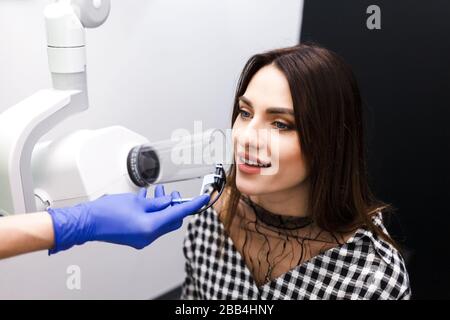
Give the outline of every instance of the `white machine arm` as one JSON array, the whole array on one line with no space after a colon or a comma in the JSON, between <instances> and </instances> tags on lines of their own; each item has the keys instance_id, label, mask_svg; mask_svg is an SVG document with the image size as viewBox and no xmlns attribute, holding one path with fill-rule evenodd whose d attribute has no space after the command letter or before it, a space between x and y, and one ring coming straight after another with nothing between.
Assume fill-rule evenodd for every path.
<instances>
[{"instance_id":1,"label":"white machine arm","mask_svg":"<svg viewBox=\"0 0 450 320\"><path fill-rule=\"evenodd\" d=\"M35 210L35 203L32 178L31 161L32 152L36 143L43 134L56 124L71 114L77 112L77 107L82 106L76 102L81 93L76 91L42 90L11 108L0 114L0 202L3 213L20 213L31 212Z\"/></svg>"},{"instance_id":2,"label":"white machine arm","mask_svg":"<svg viewBox=\"0 0 450 320\"><path fill-rule=\"evenodd\" d=\"M205 187L218 182L217 165L215 174L211 174L212 165L221 161L207 162L213 159L203 151L210 150L212 155L220 155L212 146L213 141L225 141L225 136L215 130L184 136L181 140L176 139L150 144L146 138L124 127L117 126L94 130L78 130L65 137L47 142L38 142L43 135L69 116L87 109L89 104L87 91L86 76L85 27L99 27L106 19L110 10L110 0L59 0L51 3L45 10L48 46L49 67L52 75L53 89L42 90L0 114L0 215L32 212L45 209L49 206L56 207L69 206L80 202L93 200L103 195L125 192L135 192L140 188L156 183L166 183L200 178L207 174L203 181L201 193L205 192ZM201 161L192 160L190 154L200 150Z\"/></svg>"},{"instance_id":3,"label":"white machine arm","mask_svg":"<svg viewBox=\"0 0 450 320\"><path fill-rule=\"evenodd\" d=\"M96 27L102 24L109 15L110 7L110 0L57 0L46 7L44 14L46 20L49 66L52 75L53 89L40 91L34 95L7 110L0 115L0 214L7 214L31 212L36 210L33 188L33 181L31 167L31 157L35 144L43 135L68 116L82 111L88 108L88 100L86 78L85 27Z\"/></svg>"},{"instance_id":4,"label":"white machine arm","mask_svg":"<svg viewBox=\"0 0 450 320\"><path fill-rule=\"evenodd\" d=\"M46 23L49 65L50 71L54 74L81 73L85 71L86 61L85 44L85 28L92 28L100 26L108 17L110 10L110 0L59 0L47 6L44 12Z\"/></svg>"}]
</instances>

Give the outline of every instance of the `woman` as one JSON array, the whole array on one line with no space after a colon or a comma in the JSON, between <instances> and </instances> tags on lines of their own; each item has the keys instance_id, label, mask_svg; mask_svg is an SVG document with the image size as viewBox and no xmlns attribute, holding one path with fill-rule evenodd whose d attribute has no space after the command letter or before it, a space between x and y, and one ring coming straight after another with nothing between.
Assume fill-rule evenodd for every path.
<instances>
[{"instance_id":1,"label":"woman","mask_svg":"<svg viewBox=\"0 0 450 320\"><path fill-rule=\"evenodd\" d=\"M360 93L352 71L337 55L319 46L302 44L297 46L254 55L246 65L239 80L232 117L235 164L231 168L227 188L215 208L193 218L189 225L184 247L187 275L183 288L182 299L410 299L409 279L402 256L383 225L382 214L390 207L374 197L368 186L363 138L363 117Z\"/></svg>"}]
</instances>

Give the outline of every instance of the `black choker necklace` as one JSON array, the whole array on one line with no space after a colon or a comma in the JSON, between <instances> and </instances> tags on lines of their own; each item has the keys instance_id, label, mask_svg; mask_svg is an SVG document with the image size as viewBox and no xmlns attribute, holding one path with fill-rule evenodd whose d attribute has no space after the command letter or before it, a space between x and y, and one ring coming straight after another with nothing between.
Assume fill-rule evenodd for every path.
<instances>
[{"instance_id":1,"label":"black choker necklace","mask_svg":"<svg viewBox=\"0 0 450 320\"><path fill-rule=\"evenodd\" d=\"M262 207L253 202L249 197L243 197L242 198L244 202L250 206L253 210L257 218L264 223L269 226L278 228L283 229L291 230L303 228L311 224L314 221L309 217L301 217L285 216L270 212Z\"/></svg>"}]
</instances>

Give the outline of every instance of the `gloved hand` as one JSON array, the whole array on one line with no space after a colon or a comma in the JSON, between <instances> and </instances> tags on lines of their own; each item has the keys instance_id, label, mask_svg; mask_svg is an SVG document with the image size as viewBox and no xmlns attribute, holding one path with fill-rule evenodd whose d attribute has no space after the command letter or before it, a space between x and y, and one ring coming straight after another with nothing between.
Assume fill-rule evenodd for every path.
<instances>
[{"instance_id":1,"label":"gloved hand","mask_svg":"<svg viewBox=\"0 0 450 320\"><path fill-rule=\"evenodd\" d=\"M165 196L163 186L156 186L154 199L146 199L147 190L142 188L138 194L130 193L104 196L94 201L84 203L71 207L56 209L47 209L53 220L55 247L49 250L49 255L89 241L100 241L131 246L137 249L142 249L164 234L175 230L181 227L184 217L194 213L210 201L209 195L202 195L188 202L171 207L172 196ZM179 193L172 193L178 197Z\"/></svg>"}]
</instances>

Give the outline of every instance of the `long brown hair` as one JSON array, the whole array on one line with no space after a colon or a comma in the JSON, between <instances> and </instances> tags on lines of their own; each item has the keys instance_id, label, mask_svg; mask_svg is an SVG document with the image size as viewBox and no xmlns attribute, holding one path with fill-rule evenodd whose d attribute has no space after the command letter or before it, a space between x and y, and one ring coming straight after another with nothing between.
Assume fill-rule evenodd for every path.
<instances>
[{"instance_id":1,"label":"long brown hair","mask_svg":"<svg viewBox=\"0 0 450 320\"><path fill-rule=\"evenodd\" d=\"M371 216L380 211L386 211L391 206L376 199L369 187L367 173L363 108L359 88L351 68L336 54L320 46L313 44L301 44L296 46L274 50L252 56L244 67L237 86L232 115L232 126L239 114L238 100L245 92L249 83L258 70L270 64L278 68L288 80L292 97L295 117L300 146L309 170L308 178L310 183L309 208L313 220L318 227L333 234L350 232L360 227L365 227L397 248L396 243L373 223ZM226 230L230 231L231 223L236 213L241 194L236 186L236 166L232 165L228 175L227 196L221 214Z\"/></svg>"}]
</instances>

